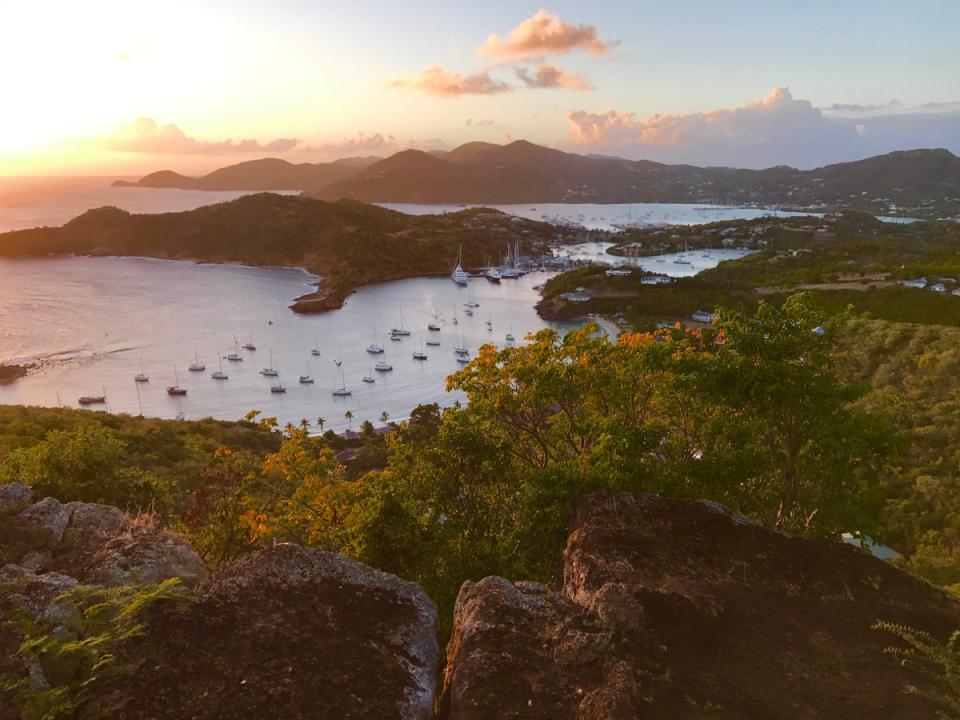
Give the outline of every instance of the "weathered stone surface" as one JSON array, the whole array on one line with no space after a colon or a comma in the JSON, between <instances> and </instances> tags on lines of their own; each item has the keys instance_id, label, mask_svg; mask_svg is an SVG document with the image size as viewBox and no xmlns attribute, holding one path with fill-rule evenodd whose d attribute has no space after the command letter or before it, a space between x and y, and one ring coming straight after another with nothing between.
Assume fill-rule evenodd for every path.
<instances>
[{"instance_id":1,"label":"weathered stone surface","mask_svg":"<svg viewBox=\"0 0 960 720\"><path fill-rule=\"evenodd\" d=\"M9 514L21 511L30 504L31 490L26 486L19 482L14 482L0 486L0 516Z\"/></svg>"},{"instance_id":2,"label":"weathered stone surface","mask_svg":"<svg viewBox=\"0 0 960 720\"><path fill-rule=\"evenodd\" d=\"M154 583L177 576L190 588L206 576L206 567L197 554L182 537L161 527L155 519L148 516L130 518L116 507L82 502L62 503L51 496L21 511L11 520L25 530L19 541L22 546L16 561L36 572L56 571L72 576L86 584L115 585L137 583ZM34 547L25 539L31 532L37 539ZM14 550L2 547L5 555Z\"/></svg>"},{"instance_id":3,"label":"weathered stone surface","mask_svg":"<svg viewBox=\"0 0 960 720\"><path fill-rule=\"evenodd\" d=\"M59 543L68 524L72 513L72 509L55 498L47 497L22 511L17 517L22 522L32 526L43 533L51 545Z\"/></svg>"},{"instance_id":4,"label":"weathered stone surface","mask_svg":"<svg viewBox=\"0 0 960 720\"><path fill-rule=\"evenodd\" d=\"M185 606L159 608L149 616L149 632L129 650L140 669L118 693L131 696L121 715L132 719L257 717L294 719L409 718L424 720L431 717L437 658L435 606L418 586L330 553L284 544L265 549L238 563L220 568L197 589L198 602Z\"/></svg>"},{"instance_id":5,"label":"weathered stone surface","mask_svg":"<svg viewBox=\"0 0 960 720\"><path fill-rule=\"evenodd\" d=\"M840 543L793 539L752 525L722 508L694 501L621 494L591 496L581 501L565 550L562 580L557 591L495 578L465 584L458 597L441 702L441 717L451 720L542 718L561 720L704 718L773 720L854 717L930 718L935 712L928 699L902 691L907 681L923 688L928 680L907 674L882 650L897 641L870 627L880 619L923 629L943 639L960 625L960 606L953 598L880 560Z\"/></svg>"}]
</instances>

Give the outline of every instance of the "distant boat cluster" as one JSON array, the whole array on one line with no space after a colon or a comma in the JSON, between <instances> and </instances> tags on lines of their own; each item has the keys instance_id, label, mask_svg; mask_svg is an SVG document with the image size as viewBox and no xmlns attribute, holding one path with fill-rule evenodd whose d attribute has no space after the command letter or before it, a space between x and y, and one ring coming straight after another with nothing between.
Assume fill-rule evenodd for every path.
<instances>
[{"instance_id":1,"label":"distant boat cluster","mask_svg":"<svg viewBox=\"0 0 960 720\"><path fill-rule=\"evenodd\" d=\"M432 319L426 326L426 333L420 333L420 347L411 351L412 360L427 361L429 357L425 347L441 347L441 313L434 309L429 315ZM241 349L248 355L258 350L252 339L241 346L234 337L234 349L217 357L217 369L209 374L213 381L227 381L230 375L224 370L224 360L234 363L240 363L247 360ZM368 354L381 357L362 378L362 383L376 384L376 374L394 371L393 365L385 359L385 348L378 340L378 333L374 328L373 341L365 349ZM260 375L272 380L269 390L271 394L284 394L288 389L283 383L271 348L269 364L259 370ZM331 390L334 397L350 397L353 392L346 382L341 354L339 349L333 361L340 371L339 383ZM399 312L400 324L389 331L389 337L392 342L401 342L405 338L412 336L413 332L407 325L401 308ZM470 360L470 351L463 332L453 351L457 363L466 365ZM180 384L178 367L173 366L174 383L165 387L166 394L177 398L187 396L189 390ZM100 394L80 396L77 401L82 406L107 404L107 394L104 388ZM145 369L141 358L138 374L133 377L139 401L141 386L150 383L150 378ZM187 367L188 372L198 374L206 371L206 366L196 351L193 360ZM480 305L471 291L463 306L465 315L472 316ZM315 385L315 379L308 372L298 376L298 384L303 385ZM516 342L511 328L505 335L505 340L508 345ZM313 358L321 357L322 353L316 345L308 351ZM458 309L455 305L452 326L460 323ZM488 316L485 325L488 332L493 332L492 317ZM178 420L183 418L182 412L177 414Z\"/></svg>"}]
</instances>

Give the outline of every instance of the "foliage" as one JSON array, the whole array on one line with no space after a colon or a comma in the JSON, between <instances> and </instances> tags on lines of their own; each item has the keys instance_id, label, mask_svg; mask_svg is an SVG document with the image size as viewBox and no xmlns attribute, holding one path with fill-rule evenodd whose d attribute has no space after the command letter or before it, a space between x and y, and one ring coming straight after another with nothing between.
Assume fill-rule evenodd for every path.
<instances>
[{"instance_id":1,"label":"foliage","mask_svg":"<svg viewBox=\"0 0 960 720\"><path fill-rule=\"evenodd\" d=\"M17 652L29 661L39 663L49 687L37 690L32 687L30 678L5 679L2 687L13 695L25 720L92 719L110 717L112 711L106 690L112 678L134 671L119 659L123 645L146 631L144 615L151 606L162 601L190 601L192 597L175 578L153 585L127 586L109 588L79 586L56 597L53 601L70 610L70 617L57 629L50 623L23 619L21 625L26 637Z\"/></svg>"},{"instance_id":2,"label":"foliage","mask_svg":"<svg viewBox=\"0 0 960 720\"><path fill-rule=\"evenodd\" d=\"M889 647L884 650L899 661L903 667L934 680L944 688L942 691L923 691L912 685L906 684L906 692L923 694L945 710L936 715L942 720L960 720L960 630L953 632L945 645L928 633L893 623L880 621L873 628L890 633L905 643L906 647Z\"/></svg>"}]
</instances>

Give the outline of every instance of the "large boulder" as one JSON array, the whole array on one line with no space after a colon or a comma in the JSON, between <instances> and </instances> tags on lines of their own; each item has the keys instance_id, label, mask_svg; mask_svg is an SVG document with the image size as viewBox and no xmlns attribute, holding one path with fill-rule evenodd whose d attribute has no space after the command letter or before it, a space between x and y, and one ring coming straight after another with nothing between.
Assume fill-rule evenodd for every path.
<instances>
[{"instance_id":1,"label":"large boulder","mask_svg":"<svg viewBox=\"0 0 960 720\"><path fill-rule=\"evenodd\" d=\"M542 718L578 720L650 718L809 719L851 717L931 718L936 710L922 694L904 692L905 683L929 689L929 679L909 675L883 650L898 641L870 627L880 619L925 630L943 639L960 626L960 604L945 593L853 547L834 542L794 539L757 527L715 505L695 501L619 494L589 496L581 502L568 539L559 589L492 578L464 584L457 601L441 702L441 717L451 720Z\"/></svg>"},{"instance_id":2,"label":"large boulder","mask_svg":"<svg viewBox=\"0 0 960 720\"><path fill-rule=\"evenodd\" d=\"M342 719L431 719L437 658L436 607L418 586L334 554L284 543L261 551L242 561L219 568L197 590L195 603L160 605L149 614L147 634L126 650L138 670L115 689L116 696L129 698L117 715L133 719L192 718L196 720L227 718Z\"/></svg>"},{"instance_id":3,"label":"large boulder","mask_svg":"<svg viewBox=\"0 0 960 720\"><path fill-rule=\"evenodd\" d=\"M6 515L18 512L25 508L30 504L31 492L30 488L19 482L14 482L0 486L0 516Z\"/></svg>"},{"instance_id":4,"label":"large boulder","mask_svg":"<svg viewBox=\"0 0 960 720\"><path fill-rule=\"evenodd\" d=\"M50 496L20 511L9 522L16 530L0 536L0 557L26 567L38 573L54 571L69 575L86 584L113 585L159 582L167 578L178 577L190 588L206 576L205 564L183 537L164 529L154 517L149 515L129 517L116 507L82 502L63 503Z\"/></svg>"}]
</instances>

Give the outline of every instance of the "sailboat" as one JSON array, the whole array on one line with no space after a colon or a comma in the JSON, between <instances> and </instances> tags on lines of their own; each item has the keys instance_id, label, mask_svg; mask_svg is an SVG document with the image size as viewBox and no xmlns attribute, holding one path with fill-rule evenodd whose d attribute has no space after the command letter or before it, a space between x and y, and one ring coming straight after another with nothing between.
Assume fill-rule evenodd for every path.
<instances>
[{"instance_id":1,"label":"sailboat","mask_svg":"<svg viewBox=\"0 0 960 720\"><path fill-rule=\"evenodd\" d=\"M465 308L478 308L480 305L476 302L475 295L472 291L469 296L467 301L463 304Z\"/></svg>"},{"instance_id":2,"label":"sailboat","mask_svg":"<svg viewBox=\"0 0 960 720\"><path fill-rule=\"evenodd\" d=\"M454 308L454 317L452 322L454 325L458 325L457 307L455 305Z\"/></svg>"},{"instance_id":3,"label":"sailboat","mask_svg":"<svg viewBox=\"0 0 960 720\"><path fill-rule=\"evenodd\" d=\"M252 341L252 339L246 343L242 346L242 348L248 351L256 351L256 346Z\"/></svg>"},{"instance_id":4,"label":"sailboat","mask_svg":"<svg viewBox=\"0 0 960 720\"><path fill-rule=\"evenodd\" d=\"M195 361L189 365L188 370L192 372L201 372L205 370L205 365L198 360L198 354L195 350Z\"/></svg>"},{"instance_id":5,"label":"sailboat","mask_svg":"<svg viewBox=\"0 0 960 720\"><path fill-rule=\"evenodd\" d=\"M175 366L174 365L175 379L175 384L166 388L167 394L173 396L184 396L187 394L187 390L179 386L178 374Z\"/></svg>"},{"instance_id":6,"label":"sailboat","mask_svg":"<svg viewBox=\"0 0 960 720\"><path fill-rule=\"evenodd\" d=\"M81 396L78 400L79 405L103 404L106 403L106 397L105 388L102 388L102 395L89 395Z\"/></svg>"},{"instance_id":7,"label":"sailboat","mask_svg":"<svg viewBox=\"0 0 960 720\"><path fill-rule=\"evenodd\" d=\"M412 356L414 360L427 360L428 358L427 354L423 350L423 346L421 343L421 350L413 352Z\"/></svg>"},{"instance_id":8,"label":"sailboat","mask_svg":"<svg viewBox=\"0 0 960 720\"><path fill-rule=\"evenodd\" d=\"M407 336L411 335L411 331L405 326L402 307L400 309L400 327L391 329L391 336L394 337Z\"/></svg>"},{"instance_id":9,"label":"sailboat","mask_svg":"<svg viewBox=\"0 0 960 720\"><path fill-rule=\"evenodd\" d=\"M135 382L140 383L144 383L149 382L149 377L145 374L143 366L142 357L140 363L140 373L134 376Z\"/></svg>"},{"instance_id":10,"label":"sailboat","mask_svg":"<svg viewBox=\"0 0 960 720\"><path fill-rule=\"evenodd\" d=\"M500 276L504 279L517 279L520 275L517 265L519 250L519 242L517 245L517 251L515 254L511 245L508 242L507 251L504 264L500 271Z\"/></svg>"},{"instance_id":11,"label":"sailboat","mask_svg":"<svg viewBox=\"0 0 960 720\"><path fill-rule=\"evenodd\" d=\"M215 371L211 374L211 378L217 380L228 380L228 375L223 371L222 356L219 360L219 370Z\"/></svg>"},{"instance_id":12,"label":"sailboat","mask_svg":"<svg viewBox=\"0 0 960 720\"><path fill-rule=\"evenodd\" d=\"M279 375L279 372L273 366L273 353L271 348L270 353L270 365L260 371L260 374L266 376L271 377L275 377Z\"/></svg>"},{"instance_id":13,"label":"sailboat","mask_svg":"<svg viewBox=\"0 0 960 720\"><path fill-rule=\"evenodd\" d=\"M372 371L371 372L371 373L363 376L362 381L365 383L375 383L376 381Z\"/></svg>"},{"instance_id":14,"label":"sailboat","mask_svg":"<svg viewBox=\"0 0 960 720\"><path fill-rule=\"evenodd\" d=\"M382 361L377 362L375 366L375 370L379 372L387 372L393 370L393 366L389 363L385 361L381 360Z\"/></svg>"},{"instance_id":15,"label":"sailboat","mask_svg":"<svg viewBox=\"0 0 960 720\"><path fill-rule=\"evenodd\" d=\"M235 336L235 348L233 352L225 356L225 359L232 362L238 362L243 361L243 357L239 354L238 349L238 342Z\"/></svg>"},{"instance_id":16,"label":"sailboat","mask_svg":"<svg viewBox=\"0 0 960 720\"><path fill-rule=\"evenodd\" d=\"M488 319L485 323L488 331L492 331L493 327L492 326L492 316L488 315Z\"/></svg>"},{"instance_id":17,"label":"sailboat","mask_svg":"<svg viewBox=\"0 0 960 720\"><path fill-rule=\"evenodd\" d=\"M314 346L311 350L311 355L315 357L320 357L321 353L317 346L318 344L315 340Z\"/></svg>"},{"instance_id":18,"label":"sailboat","mask_svg":"<svg viewBox=\"0 0 960 720\"><path fill-rule=\"evenodd\" d=\"M377 342L377 333L375 328L374 335L374 342L367 346L366 351L371 354L380 354L384 353L384 347Z\"/></svg>"},{"instance_id":19,"label":"sailboat","mask_svg":"<svg viewBox=\"0 0 960 720\"><path fill-rule=\"evenodd\" d=\"M512 324L510 327L510 332L507 333L505 337L506 342L511 343L515 342L515 337L512 332Z\"/></svg>"},{"instance_id":20,"label":"sailboat","mask_svg":"<svg viewBox=\"0 0 960 720\"><path fill-rule=\"evenodd\" d=\"M286 393L286 388L278 378L276 384L271 385L270 391L275 394L279 394Z\"/></svg>"},{"instance_id":21,"label":"sailboat","mask_svg":"<svg viewBox=\"0 0 960 720\"><path fill-rule=\"evenodd\" d=\"M469 275L462 269L462 246L460 246L456 265L451 275L453 282L459 285L467 285L469 281Z\"/></svg>"},{"instance_id":22,"label":"sailboat","mask_svg":"<svg viewBox=\"0 0 960 720\"><path fill-rule=\"evenodd\" d=\"M346 389L343 371L341 368L341 385L339 388L335 388L332 392L333 396L340 397L348 396L352 395L352 391L347 388Z\"/></svg>"},{"instance_id":23,"label":"sailboat","mask_svg":"<svg viewBox=\"0 0 960 720\"><path fill-rule=\"evenodd\" d=\"M314 378L309 374L309 364L306 367L307 372L304 374L299 376L299 384L314 384Z\"/></svg>"},{"instance_id":24,"label":"sailboat","mask_svg":"<svg viewBox=\"0 0 960 720\"><path fill-rule=\"evenodd\" d=\"M439 332L441 329L440 323L439 314L434 307L433 315L434 321L428 324L427 329L432 332Z\"/></svg>"}]
</instances>

